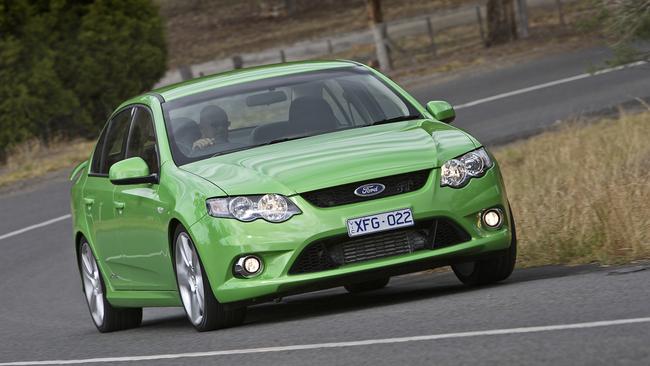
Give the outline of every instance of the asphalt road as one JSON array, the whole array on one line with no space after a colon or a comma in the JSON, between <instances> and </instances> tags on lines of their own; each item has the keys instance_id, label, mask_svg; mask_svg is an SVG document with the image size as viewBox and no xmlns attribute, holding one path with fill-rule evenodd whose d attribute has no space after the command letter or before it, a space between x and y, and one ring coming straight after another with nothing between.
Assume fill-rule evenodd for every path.
<instances>
[{"instance_id":1,"label":"asphalt road","mask_svg":"<svg viewBox=\"0 0 650 366\"><path fill-rule=\"evenodd\" d=\"M526 63L520 64L494 71L467 76L439 83L422 83L408 90L421 102L433 100L446 100L456 106L511 92L518 94L488 102L458 109L455 125L470 132L485 144L492 145L531 135L546 129L557 121L608 111L613 107L633 101L637 98L646 99L650 96L650 64L646 64L586 77L573 81L566 81L588 72L591 68L599 70L605 67L605 61L611 58L611 52L604 48L594 48L574 53L556 55ZM543 87L534 91L518 93L523 88ZM564 82L557 85L543 88L544 85L553 82Z\"/></svg>"},{"instance_id":2,"label":"asphalt road","mask_svg":"<svg viewBox=\"0 0 650 366\"><path fill-rule=\"evenodd\" d=\"M387 289L362 295L350 295L339 289L287 298L280 302L251 307L245 326L203 334L196 333L184 317L181 309L146 309L142 328L105 335L95 331L82 296L72 250L70 220L63 217L69 213L68 184L61 173L37 185L0 195L0 363L42 360L80 360L107 356L109 361L137 362L134 356L170 354L180 358L139 361L151 364L337 364L572 364L650 364L650 267L548 267L515 271L510 279L496 286L474 289L461 286L450 273L422 274L394 278ZM489 144L530 134L571 116L603 110L636 98L650 97L650 68L643 65L591 77L587 77L458 109L458 124ZM420 100L446 99L458 105L583 74L589 65L601 62L607 56L603 50L595 49L551 58L411 89ZM62 216L62 220L19 233L20 229ZM191 355L187 352L208 352Z\"/></svg>"}]
</instances>

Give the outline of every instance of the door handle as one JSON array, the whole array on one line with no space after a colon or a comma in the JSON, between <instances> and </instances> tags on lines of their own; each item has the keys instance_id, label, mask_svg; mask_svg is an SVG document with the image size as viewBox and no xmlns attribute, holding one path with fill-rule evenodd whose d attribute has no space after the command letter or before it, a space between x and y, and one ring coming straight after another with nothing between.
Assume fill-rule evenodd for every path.
<instances>
[{"instance_id":1,"label":"door handle","mask_svg":"<svg viewBox=\"0 0 650 366\"><path fill-rule=\"evenodd\" d=\"M120 211L124 209L126 203L118 201L114 201L114 207L118 210Z\"/></svg>"},{"instance_id":2,"label":"door handle","mask_svg":"<svg viewBox=\"0 0 650 366\"><path fill-rule=\"evenodd\" d=\"M94 199L90 198L83 198L83 200L86 206L90 207L91 206L94 204Z\"/></svg>"}]
</instances>

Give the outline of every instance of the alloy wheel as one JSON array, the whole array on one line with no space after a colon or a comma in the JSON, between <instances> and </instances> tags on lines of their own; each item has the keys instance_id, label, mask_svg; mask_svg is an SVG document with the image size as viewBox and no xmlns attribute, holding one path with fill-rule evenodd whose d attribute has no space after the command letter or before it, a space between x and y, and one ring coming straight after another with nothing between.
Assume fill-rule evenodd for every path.
<instances>
[{"instance_id":1,"label":"alloy wheel","mask_svg":"<svg viewBox=\"0 0 650 366\"><path fill-rule=\"evenodd\" d=\"M175 263L177 279L182 302L190 321L196 326L200 325L203 320L204 315L205 293L201 268L198 256L189 236L182 231L177 238L175 248Z\"/></svg>"},{"instance_id":2,"label":"alloy wheel","mask_svg":"<svg viewBox=\"0 0 650 366\"><path fill-rule=\"evenodd\" d=\"M105 312L104 303L104 294L100 274L96 260L87 242L83 242L81 249L81 259L83 284L84 292L93 320L98 327L103 326Z\"/></svg>"}]
</instances>

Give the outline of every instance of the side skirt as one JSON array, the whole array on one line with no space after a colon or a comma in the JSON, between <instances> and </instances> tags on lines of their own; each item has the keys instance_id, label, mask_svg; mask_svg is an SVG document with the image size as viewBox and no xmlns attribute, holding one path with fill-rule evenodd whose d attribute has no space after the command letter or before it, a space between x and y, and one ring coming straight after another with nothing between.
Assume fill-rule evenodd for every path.
<instances>
[{"instance_id":1,"label":"side skirt","mask_svg":"<svg viewBox=\"0 0 650 366\"><path fill-rule=\"evenodd\" d=\"M107 295L107 299L110 304L116 307L178 307L182 305L178 291L108 291Z\"/></svg>"}]
</instances>

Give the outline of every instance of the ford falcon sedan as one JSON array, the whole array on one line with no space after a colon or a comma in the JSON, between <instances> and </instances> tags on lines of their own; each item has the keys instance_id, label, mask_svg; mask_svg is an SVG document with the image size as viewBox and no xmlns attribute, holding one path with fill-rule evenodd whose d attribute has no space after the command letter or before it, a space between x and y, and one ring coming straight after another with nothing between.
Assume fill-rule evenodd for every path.
<instances>
[{"instance_id":1,"label":"ford falcon sedan","mask_svg":"<svg viewBox=\"0 0 650 366\"><path fill-rule=\"evenodd\" d=\"M377 290L387 285L392 276L450 265L461 282L473 286L504 280L514 271L517 235L497 162L487 149L467 133L450 125L456 116L451 104L435 100L424 106L380 72L358 63L347 61L314 61L273 65L222 73L161 88L127 100L111 114L89 159L73 170L71 199L75 247L83 292L94 324L101 333L140 326L143 307L183 306L190 322L199 332L242 324L247 306L289 295L341 286L353 293Z\"/></svg>"}]
</instances>

